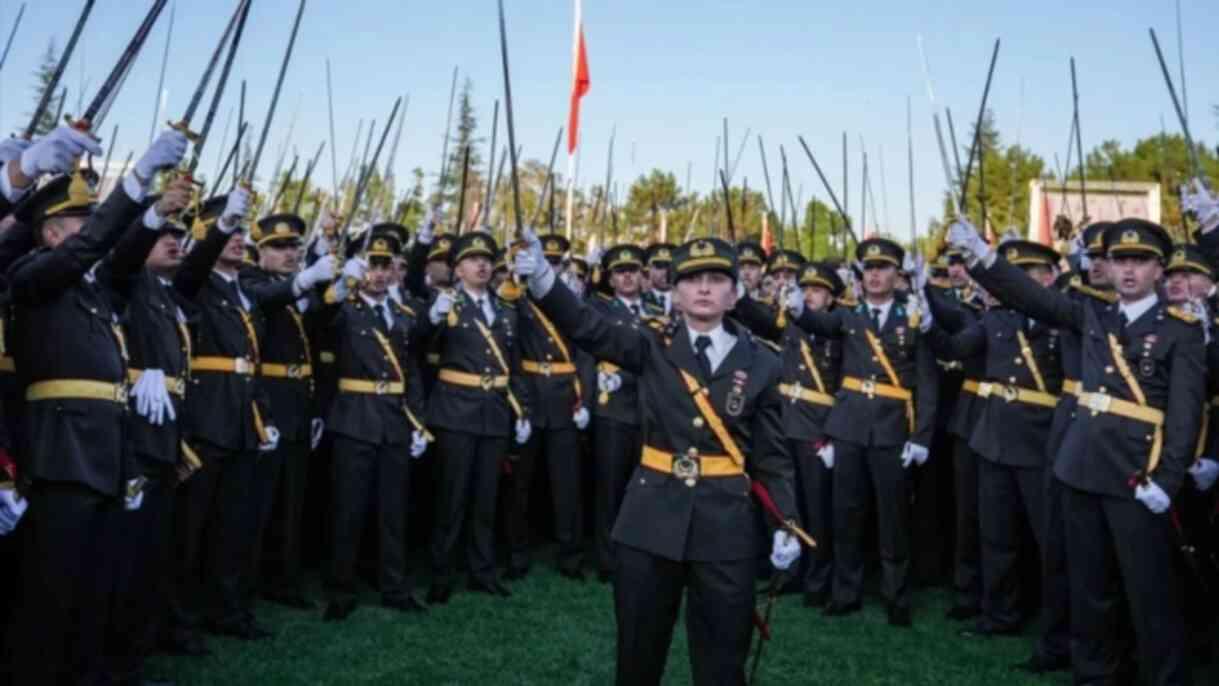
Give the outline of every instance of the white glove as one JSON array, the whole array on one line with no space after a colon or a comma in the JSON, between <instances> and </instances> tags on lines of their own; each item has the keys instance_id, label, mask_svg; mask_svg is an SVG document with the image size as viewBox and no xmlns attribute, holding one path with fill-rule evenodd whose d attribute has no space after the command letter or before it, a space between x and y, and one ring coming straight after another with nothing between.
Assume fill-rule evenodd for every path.
<instances>
[{"instance_id":1,"label":"white glove","mask_svg":"<svg viewBox=\"0 0 1219 686\"><path fill-rule=\"evenodd\" d=\"M124 509L128 511L135 511L141 508L144 497L144 486L146 479L138 477L128 480L124 500Z\"/></svg>"},{"instance_id":2,"label":"white glove","mask_svg":"<svg viewBox=\"0 0 1219 686\"><path fill-rule=\"evenodd\" d=\"M320 444L324 434L325 428L324 420L320 418L315 418L311 420L310 429L310 450L315 452Z\"/></svg>"},{"instance_id":3,"label":"white glove","mask_svg":"<svg viewBox=\"0 0 1219 686\"><path fill-rule=\"evenodd\" d=\"M325 236L323 231L317 230L311 243L310 249L310 253L319 258L330 253L330 240Z\"/></svg>"},{"instance_id":4,"label":"white glove","mask_svg":"<svg viewBox=\"0 0 1219 686\"><path fill-rule=\"evenodd\" d=\"M1154 481L1148 480L1146 483L1138 485L1135 490L1135 497L1149 509L1153 514L1161 514L1167 511L1171 505L1171 501L1168 495Z\"/></svg>"},{"instance_id":5,"label":"white glove","mask_svg":"<svg viewBox=\"0 0 1219 686\"><path fill-rule=\"evenodd\" d=\"M601 259L604 255L604 251L600 247L590 250L586 257L586 260L590 266L600 264Z\"/></svg>"},{"instance_id":6,"label":"white glove","mask_svg":"<svg viewBox=\"0 0 1219 686\"><path fill-rule=\"evenodd\" d=\"M523 445L528 442L531 434L531 423L526 419L518 419L515 425L515 440L518 445Z\"/></svg>"},{"instance_id":7,"label":"white glove","mask_svg":"<svg viewBox=\"0 0 1219 686\"><path fill-rule=\"evenodd\" d=\"M587 428L590 420L590 414L587 408L581 406L573 415L573 420L576 425L578 430L583 430Z\"/></svg>"},{"instance_id":8,"label":"white glove","mask_svg":"<svg viewBox=\"0 0 1219 686\"><path fill-rule=\"evenodd\" d=\"M798 288L794 288L789 290L784 298L784 305L793 319L798 319L803 313L805 306L804 296L802 290Z\"/></svg>"},{"instance_id":9,"label":"white glove","mask_svg":"<svg viewBox=\"0 0 1219 686\"><path fill-rule=\"evenodd\" d=\"M434 237L434 229L436 221L437 207L429 207L421 223L416 232L416 240L423 245L430 245Z\"/></svg>"},{"instance_id":10,"label":"white glove","mask_svg":"<svg viewBox=\"0 0 1219 686\"><path fill-rule=\"evenodd\" d=\"M6 164L11 161L17 160L21 157L25 150L31 146L32 142L20 137L12 136L0 141L0 164Z\"/></svg>"},{"instance_id":11,"label":"white glove","mask_svg":"<svg viewBox=\"0 0 1219 686\"><path fill-rule=\"evenodd\" d=\"M265 427L265 431L267 440L259 445L259 452L272 452L276 450L278 446L280 435L276 427L272 426Z\"/></svg>"},{"instance_id":12,"label":"white glove","mask_svg":"<svg viewBox=\"0 0 1219 686\"><path fill-rule=\"evenodd\" d=\"M175 167L181 162L186 153L189 142L185 134L173 129L169 129L162 132L153 142L151 146L136 163L133 170L139 181L145 185L149 184L158 172Z\"/></svg>"},{"instance_id":13,"label":"white glove","mask_svg":"<svg viewBox=\"0 0 1219 686\"><path fill-rule=\"evenodd\" d=\"M1217 478L1219 478L1219 462L1211 458L1202 457L1189 467L1188 471L1193 478L1198 490L1202 492L1209 491L1213 486Z\"/></svg>"},{"instance_id":14,"label":"white glove","mask_svg":"<svg viewBox=\"0 0 1219 686\"><path fill-rule=\"evenodd\" d=\"M1200 230L1204 234L1211 233L1219 224L1219 198L1209 191L1200 179L1194 178L1190 184L1181 187L1181 203L1183 210L1194 215L1200 226Z\"/></svg>"},{"instance_id":15,"label":"white glove","mask_svg":"<svg viewBox=\"0 0 1219 686\"><path fill-rule=\"evenodd\" d=\"M562 281L577 297L582 298L584 293L584 283L577 275L567 272L565 272L559 276Z\"/></svg>"},{"instance_id":16,"label":"white glove","mask_svg":"<svg viewBox=\"0 0 1219 686\"><path fill-rule=\"evenodd\" d=\"M414 459L420 458L426 451L428 444L425 434L421 431L413 431L411 437L410 456Z\"/></svg>"},{"instance_id":17,"label":"white glove","mask_svg":"<svg viewBox=\"0 0 1219 686\"><path fill-rule=\"evenodd\" d=\"M327 254L318 259L314 264L298 273L294 281L294 288L297 294L303 293L322 283L329 281L333 278L337 261L333 255Z\"/></svg>"},{"instance_id":18,"label":"white glove","mask_svg":"<svg viewBox=\"0 0 1219 686\"><path fill-rule=\"evenodd\" d=\"M979 234L977 230L972 224L965 220L959 219L949 227L947 238L949 244L961 250L969 253L979 260L985 261L991 253L991 248Z\"/></svg>"},{"instance_id":19,"label":"white glove","mask_svg":"<svg viewBox=\"0 0 1219 686\"><path fill-rule=\"evenodd\" d=\"M165 375L161 369L145 369L130 390L136 401L136 412L154 426L159 426L163 424L167 416L169 421L177 420L172 400L165 385Z\"/></svg>"},{"instance_id":20,"label":"white glove","mask_svg":"<svg viewBox=\"0 0 1219 686\"><path fill-rule=\"evenodd\" d=\"M342 274L345 280L353 280L360 283L364 280L368 266L367 259L360 257L355 257L347 260L344 264L342 270Z\"/></svg>"},{"instance_id":21,"label":"white glove","mask_svg":"<svg viewBox=\"0 0 1219 686\"><path fill-rule=\"evenodd\" d=\"M218 222L218 226L223 233L230 234L239 228L249 211L250 199L250 191L239 184L228 193L224 210Z\"/></svg>"},{"instance_id":22,"label":"white glove","mask_svg":"<svg viewBox=\"0 0 1219 686\"><path fill-rule=\"evenodd\" d=\"M448 290L442 290L438 294L429 311L429 319L433 325L438 325L452 310L455 300L455 296L453 292Z\"/></svg>"},{"instance_id":23,"label":"white glove","mask_svg":"<svg viewBox=\"0 0 1219 686\"><path fill-rule=\"evenodd\" d=\"M770 561L777 570L783 571L789 569L795 561L799 559L801 552L799 541L786 531L778 530L774 532L772 550Z\"/></svg>"},{"instance_id":24,"label":"white glove","mask_svg":"<svg viewBox=\"0 0 1219 686\"><path fill-rule=\"evenodd\" d=\"M28 147L21 155L21 171L27 177L36 178L44 174L56 174L71 171L79 158L88 153L98 156L102 155L103 151L99 141L94 139L87 133L65 125L61 125Z\"/></svg>"},{"instance_id":25,"label":"white glove","mask_svg":"<svg viewBox=\"0 0 1219 686\"><path fill-rule=\"evenodd\" d=\"M912 282L912 290L916 293L922 293L928 281L929 274L922 254L916 254L912 260L908 253L906 260L911 263L912 268L907 270Z\"/></svg>"},{"instance_id":26,"label":"white glove","mask_svg":"<svg viewBox=\"0 0 1219 686\"><path fill-rule=\"evenodd\" d=\"M0 487L0 536L9 534L17 525L28 506L28 501L21 497L12 486Z\"/></svg>"},{"instance_id":27,"label":"white glove","mask_svg":"<svg viewBox=\"0 0 1219 686\"><path fill-rule=\"evenodd\" d=\"M514 270L517 275L539 283L547 272L553 272L545 258L541 243L531 228L525 228L524 235L525 247L515 253Z\"/></svg>"},{"instance_id":28,"label":"white glove","mask_svg":"<svg viewBox=\"0 0 1219 686\"><path fill-rule=\"evenodd\" d=\"M622 384L621 376L615 372L598 371L598 386L599 390L605 393L613 393L620 389Z\"/></svg>"},{"instance_id":29,"label":"white glove","mask_svg":"<svg viewBox=\"0 0 1219 686\"><path fill-rule=\"evenodd\" d=\"M817 450L817 454L827 469L833 469L835 461L835 452L833 442L827 442Z\"/></svg>"},{"instance_id":30,"label":"white glove","mask_svg":"<svg viewBox=\"0 0 1219 686\"><path fill-rule=\"evenodd\" d=\"M927 460L929 456L929 450L925 447L908 441L904 446L901 459L903 469L909 468L912 464L923 465Z\"/></svg>"}]
</instances>

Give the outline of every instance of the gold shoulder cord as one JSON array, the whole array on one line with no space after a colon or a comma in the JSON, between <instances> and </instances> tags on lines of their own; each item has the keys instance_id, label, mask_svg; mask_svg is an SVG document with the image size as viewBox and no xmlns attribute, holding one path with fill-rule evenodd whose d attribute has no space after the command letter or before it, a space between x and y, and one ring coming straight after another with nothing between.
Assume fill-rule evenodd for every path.
<instances>
[{"instance_id":1,"label":"gold shoulder cord","mask_svg":"<svg viewBox=\"0 0 1219 686\"><path fill-rule=\"evenodd\" d=\"M511 375L511 370L491 331L476 316L473 320L477 328L486 341L502 370L504 375L510 377ZM515 397L510 388L505 388L506 398L519 420L525 417L523 409L519 402Z\"/></svg>"},{"instance_id":2,"label":"gold shoulder cord","mask_svg":"<svg viewBox=\"0 0 1219 686\"><path fill-rule=\"evenodd\" d=\"M805 364L809 369L818 391L823 393L827 392L821 376L817 367L814 363L807 341L802 338L800 341L800 350L802 358Z\"/></svg>"},{"instance_id":3,"label":"gold shoulder cord","mask_svg":"<svg viewBox=\"0 0 1219 686\"><path fill-rule=\"evenodd\" d=\"M398 380L402 382L404 390L408 381L405 376L397 356L394 352L389 340L380 330L373 327L372 331L382 349L385 356L395 370ZM406 417L416 431L420 431L428 442L433 441L434 437L403 402L402 407Z\"/></svg>"},{"instance_id":4,"label":"gold shoulder cord","mask_svg":"<svg viewBox=\"0 0 1219 686\"><path fill-rule=\"evenodd\" d=\"M903 388L897 375L887 355L879 338L868 329L863 329L869 344L893 386L897 388ZM915 412L912 398L905 401L909 430L911 434L915 431Z\"/></svg>"},{"instance_id":5,"label":"gold shoulder cord","mask_svg":"<svg viewBox=\"0 0 1219 686\"><path fill-rule=\"evenodd\" d=\"M538 319L547 333L556 344L563 358L564 362L569 363L573 362L568 348L554 325L534 302L530 301L528 303L531 310ZM575 391L578 403L582 403L582 385L579 379L578 372L574 377L574 383Z\"/></svg>"},{"instance_id":6,"label":"gold shoulder cord","mask_svg":"<svg viewBox=\"0 0 1219 686\"><path fill-rule=\"evenodd\" d=\"M1115 335L1110 333L1108 339L1110 350L1119 371L1140 406L1147 407L1146 397L1131 370L1127 361L1122 353L1122 349ZM1162 426L1156 425L1154 430L1153 441L1145 474L1149 477L1157 467L1160 459L1163 442Z\"/></svg>"},{"instance_id":7,"label":"gold shoulder cord","mask_svg":"<svg viewBox=\"0 0 1219 686\"><path fill-rule=\"evenodd\" d=\"M731 457L735 463L743 469L745 465L744 455L719 416L711 405L707 398L708 391L700 386L696 378L684 370L678 369L699 412L725 450Z\"/></svg>"},{"instance_id":8,"label":"gold shoulder cord","mask_svg":"<svg viewBox=\"0 0 1219 686\"><path fill-rule=\"evenodd\" d=\"M246 331L247 337L253 351L253 363L256 370L260 360L260 354L258 337L252 320L245 308L238 303L236 307ZM266 443L270 441L257 401L252 401L251 405L256 432L261 443Z\"/></svg>"},{"instance_id":9,"label":"gold shoulder cord","mask_svg":"<svg viewBox=\"0 0 1219 686\"><path fill-rule=\"evenodd\" d=\"M1033 376L1038 390L1044 393L1047 389L1042 375L1040 371L1026 336L1023 331L1018 330L1017 335L1023 359Z\"/></svg>"}]
</instances>

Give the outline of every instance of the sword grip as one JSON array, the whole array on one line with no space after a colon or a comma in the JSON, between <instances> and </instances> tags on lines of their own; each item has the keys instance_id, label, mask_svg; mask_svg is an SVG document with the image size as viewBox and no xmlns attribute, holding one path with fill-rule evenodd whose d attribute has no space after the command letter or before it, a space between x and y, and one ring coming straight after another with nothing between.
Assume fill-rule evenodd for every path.
<instances>
[{"instance_id":1,"label":"sword grip","mask_svg":"<svg viewBox=\"0 0 1219 686\"><path fill-rule=\"evenodd\" d=\"M167 125L172 129L181 133L193 144L198 144L201 137L199 133L192 131L184 120L177 122L167 122Z\"/></svg>"},{"instance_id":2,"label":"sword grip","mask_svg":"<svg viewBox=\"0 0 1219 686\"><path fill-rule=\"evenodd\" d=\"M88 135L95 140L101 140L92 133L92 123L87 119L76 119L69 115L65 114L64 117L65 122L71 127L79 131Z\"/></svg>"}]
</instances>

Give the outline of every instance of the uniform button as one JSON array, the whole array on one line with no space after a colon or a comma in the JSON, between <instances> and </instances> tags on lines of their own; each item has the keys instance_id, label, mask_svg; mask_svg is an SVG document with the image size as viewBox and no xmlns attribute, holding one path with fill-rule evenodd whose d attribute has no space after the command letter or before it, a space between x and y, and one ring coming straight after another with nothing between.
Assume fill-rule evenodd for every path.
<instances>
[{"instance_id":1,"label":"uniform button","mask_svg":"<svg viewBox=\"0 0 1219 686\"><path fill-rule=\"evenodd\" d=\"M1153 436L1149 434L1145 436L1145 440L1148 442L1150 442L1153 440Z\"/></svg>"},{"instance_id":2,"label":"uniform button","mask_svg":"<svg viewBox=\"0 0 1219 686\"><path fill-rule=\"evenodd\" d=\"M704 420L700 417L695 417L692 421L693 426L696 428L702 428L704 425Z\"/></svg>"},{"instance_id":3,"label":"uniform button","mask_svg":"<svg viewBox=\"0 0 1219 686\"><path fill-rule=\"evenodd\" d=\"M1009 383L1014 384L1017 382L1016 377L1012 376L1013 377L1009 377Z\"/></svg>"},{"instance_id":4,"label":"uniform button","mask_svg":"<svg viewBox=\"0 0 1219 686\"><path fill-rule=\"evenodd\" d=\"M1022 358L1018 357L1014 358L1014 363L1017 365L1021 365L1024 363L1023 362Z\"/></svg>"},{"instance_id":5,"label":"uniform button","mask_svg":"<svg viewBox=\"0 0 1219 686\"><path fill-rule=\"evenodd\" d=\"M877 362L879 361L877 357L875 356L874 356L871 358L873 362Z\"/></svg>"},{"instance_id":6,"label":"uniform button","mask_svg":"<svg viewBox=\"0 0 1219 686\"><path fill-rule=\"evenodd\" d=\"M490 355L491 353L490 349L485 349L484 353Z\"/></svg>"},{"instance_id":7,"label":"uniform button","mask_svg":"<svg viewBox=\"0 0 1219 686\"><path fill-rule=\"evenodd\" d=\"M802 364L798 365L798 367L799 370L804 370L805 368L806 367Z\"/></svg>"},{"instance_id":8,"label":"uniform button","mask_svg":"<svg viewBox=\"0 0 1219 686\"><path fill-rule=\"evenodd\" d=\"M1102 393L1102 394L1107 392L1105 387L1103 386L1102 385L1099 389L1099 392Z\"/></svg>"},{"instance_id":9,"label":"uniform button","mask_svg":"<svg viewBox=\"0 0 1219 686\"><path fill-rule=\"evenodd\" d=\"M1115 371L1113 367L1111 366L1106 366L1104 370L1106 374L1111 374Z\"/></svg>"}]
</instances>

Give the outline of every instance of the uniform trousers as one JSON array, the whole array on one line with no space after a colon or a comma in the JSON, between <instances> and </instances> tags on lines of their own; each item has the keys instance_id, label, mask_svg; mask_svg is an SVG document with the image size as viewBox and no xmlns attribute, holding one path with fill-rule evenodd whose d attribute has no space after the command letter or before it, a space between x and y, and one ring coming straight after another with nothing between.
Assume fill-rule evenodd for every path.
<instances>
[{"instance_id":1,"label":"uniform trousers","mask_svg":"<svg viewBox=\"0 0 1219 686\"><path fill-rule=\"evenodd\" d=\"M536 428L519 452L519 460L513 464L511 486L506 524L510 551L510 566L516 569L528 569L531 559L530 542L529 505L532 488L539 463L544 461L549 482L554 518L555 537L559 545L559 567L570 572L579 569L581 562L581 512L582 488L580 480L581 466L578 432L574 426L564 428Z\"/></svg>"},{"instance_id":2,"label":"uniform trousers","mask_svg":"<svg viewBox=\"0 0 1219 686\"><path fill-rule=\"evenodd\" d=\"M593 422L594 437L595 487L594 511L595 523L595 541L598 570L603 573L612 573L615 568L616 547L610 537L631 475L641 459L642 440L638 426L627 424L606 418L594 417Z\"/></svg>"},{"instance_id":3,"label":"uniform trousers","mask_svg":"<svg viewBox=\"0 0 1219 686\"><path fill-rule=\"evenodd\" d=\"M834 582L833 587L833 602L839 606L860 602L864 577L863 547L866 536L864 529L871 504L875 504L882 575L882 595L891 606L909 607L910 543L910 494L909 477L900 459L903 446L867 447L847 441L835 441L835 465L833 471Z\"/></svg>"},{"instance_id":4,"label":"uniform trousers","mask_svg":"<svg viewBox=\"0 0 1219 686\"><path fill-rule=\"evenodd\" d=\"M403 598L411 592L412 583L406 571L406 496L409 484L409 447L404 444L375 444L339 435L334 440L333 495L335 518L332 558L331 580L335 596L349 596L355 594L355 566L361 537L367 517L375 508L379 543L378 579L382 598L389 601Z\"/></svg>"},{"instance_id":5,"label":"uniform trousers","mask_svg":"<svg viewBox=\"0 0 1219 686\"><path fill-rule=\"evenodd\" d=\"M436 505L435 528L431 543L433 585L451 586L454 573L454 556L464 525L467 538L466 552L469 571L474 578L485 583L496 580L494 545L497 496L500 473L500 462L505 456L508 446L508 437L483 436L461 432L437 429L432 432L436 435L437 463Z\"/></svg>"},{"instance_id":6,"label":"uniform trousers","mask_svg":"<svg viewBox=\"0 0 1219 686\"><path fill-rule=\"evenodd\" d=\"M802 521L806 531L817 543L817 547L810 551L806 549L801 561L804 565L801 588L805 593L826 594L830 591L833 577L834 546L833 527L833 472L827 468L818 455L816 445L810 441L791 441L791 452L795 459L797 483L797 493Z\"/></svg>"}]
</instances>

